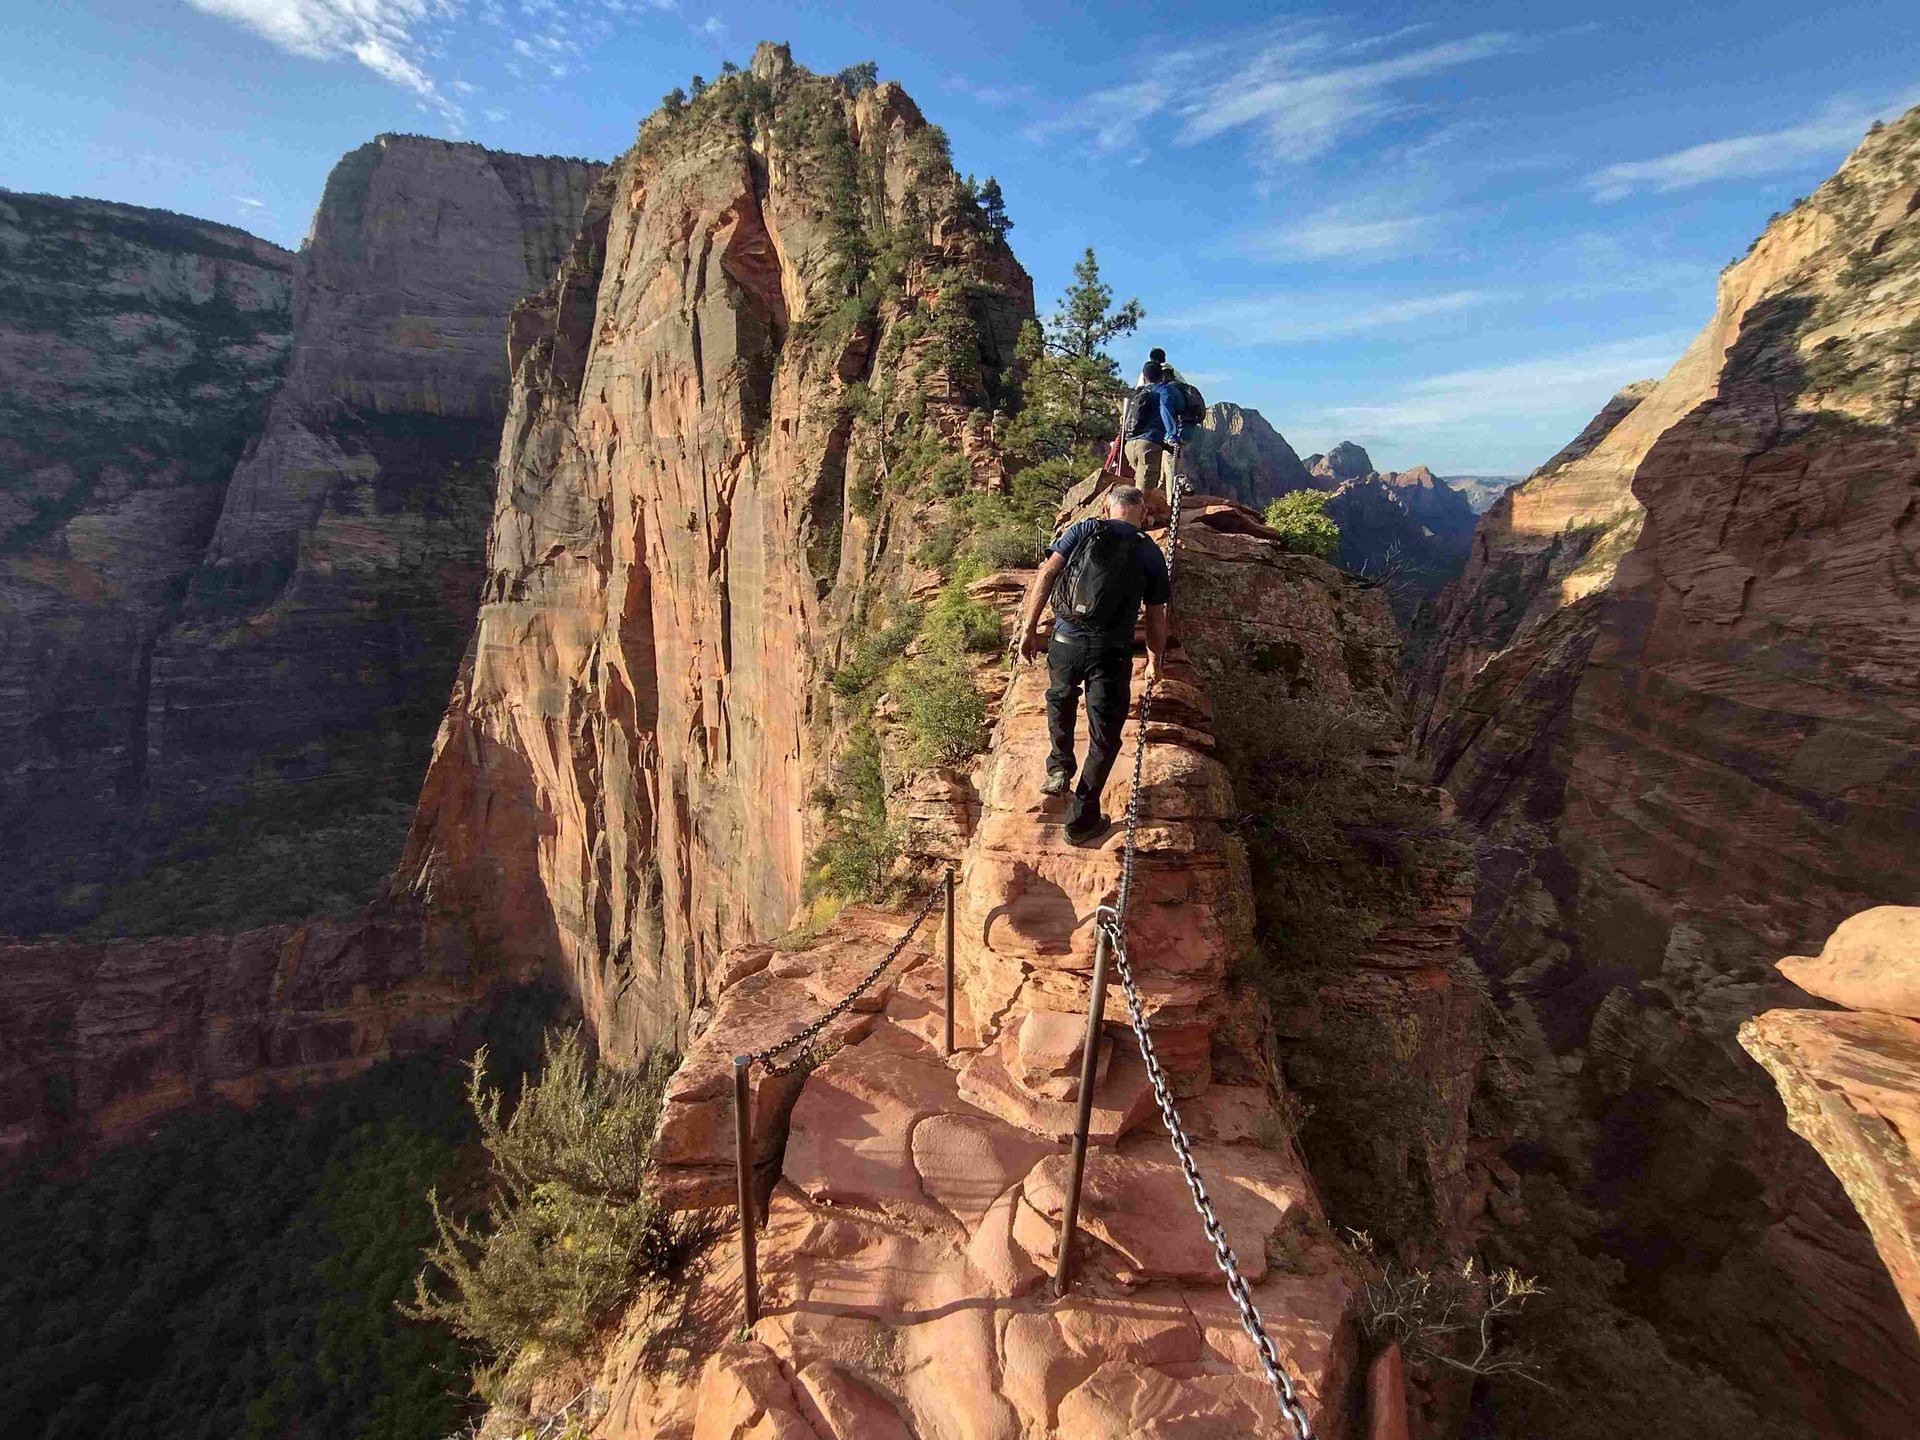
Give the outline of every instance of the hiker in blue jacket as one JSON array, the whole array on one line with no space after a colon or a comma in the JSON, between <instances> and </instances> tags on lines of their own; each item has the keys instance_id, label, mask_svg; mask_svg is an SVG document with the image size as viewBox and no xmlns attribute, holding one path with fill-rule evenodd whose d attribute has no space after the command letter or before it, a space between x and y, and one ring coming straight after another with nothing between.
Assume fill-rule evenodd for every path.
<instances>
[{"instance_id":1,"label":"hiker in blue jacket","mask_svg":"<svg viewBox=\"0 0 1920 1440\"><path fill-rule=\"evenodd\" d=\"M1186 400L1171 371L1160 358L1149 358L1141 372L1142 387L1128 403L1131 422L1126 437L1125 456L1138 484L1145 490L1170 489L1174 470L1168 462L1170 447L1178 446L1182 438ZM1164 356L1164 352L1156 350L1154 357Z\"/></svg>"},{"instance_id":2,"label":"hiker in blue jacket","mask_svg":"<svg viewBox=\"0 0 1920 1440\"><path fill-rule=\"evenodd\" d=\"M1055 797L1073 786L1065 821L1066 838L1079 845L1100 837L1112 824L1101 808L1101 795L1118 754L1131 694L1134 629L1144 604L1149 679L1159 675L1168 636L1169 578L1164 554L1144 530L1147 500L1138 486L1121 484L1108 493L1105 518L1089 518L1070 526L1056 541L1025 596L1016 643L1022 659L1036 659L1042 647L1038 617L1049 596L1054 598L1055 622L1046 649L1051 683L1046 695L1051 745L1042 794ZM1085 762L1075 784L1075 726L1082 688L1086 698L1088 745Z\"/></svg>"}]
</instances>

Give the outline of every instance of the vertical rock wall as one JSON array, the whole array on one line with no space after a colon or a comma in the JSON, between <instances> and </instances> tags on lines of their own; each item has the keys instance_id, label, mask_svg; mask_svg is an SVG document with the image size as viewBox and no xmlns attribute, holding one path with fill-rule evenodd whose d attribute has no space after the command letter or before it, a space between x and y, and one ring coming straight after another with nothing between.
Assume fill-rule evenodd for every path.
<instances>
[{"instance_id":1,"label":"vertical rock wall","mask_svg":"<svg viewBox=\"0 0 1920 1440\"><path fill-rule=\"evenodd\" d=\"M1857 908L1911 897L1914 815L1920 812L1920 691L1912 658L1920 630L1920 573L1913 520L1920 488L1920 409L1914 404L1920 309L1920 111L1871 135L1835 176L1778 221L1722 279L1717 314L1657 387L1621 397L1578 442L1484 517L1417 684L1423 754L1484 837L1471 938L1518 1026L1539 1036L1581 1121L1547 1138L1606 1216L1639 1303L1663 1323L1703 1338L1708 1354L1744 1356L1742 1380L1825 1434L1892 1434L1920 1398L1920 1352L1865 1235L1818 1159L1788 1135L1772 1089L1734 1042L1737 1025L1783 993L1766 962L1783 949L1801 948Z\"/></svg>"},{"instance_id":2,"label":"vertical rock wall","mask_svg":"<svg viewBox=\"0 0 1920 1440\"><path fill-rule=\"evenodd\" d=\"M439 739L402 881L473 925L486 944L559 962L614 1055L676 1032L725 945L782 931L797 901L809 846L805 816L832 742L819 688L842 626L904 568L944 501L927 495L880 498L848 475L851 450L883 457L915 426L992 478L977 411L1031 310L1031 283L1000 241L954 206L955 179L938 140L897 85L851 94L763 45L750 73L725 79L685 113L650 118L636 147L605 175L557 283L514 317L514 378L479 628ZM856 231L895 224L924 241L892 285L849 294L845 258ZM848 395L856 381L872 399L865 419ZM852 192L856 211L832 210L828 197Z\"/></svg>"},{"instance_id":3,"label":"vertical rock wall","mask_svg":"<svg viewBox=\"0 0 1920 1440\"><path fill-rule=\"evenodd\" d=\"M297 267L293 360L261 434L236 472L179 621L156 647L141 756L149 847L157 848L217 806L296 806L303 787L324 783L328 824L358 809L405 807L416 791L477 602L500 424L507 405L506 325L511 306L550 280L600 167L583 161L501 154L478 146L385 135L344 157L329 178ZM366 857L369 885L398 858L389 851Z\"/></svg>"},{"instance_id":4,"label":"vertical rock wall","mask_svg":"<svg viewBox=\"0 0 1920 1440\"><path fill-rule=\"evenodd\" d=\"M231 227L137 207L0 192L0 809L1 931L55 924L113 871L117 851L112 826L139 790L146 677L151 649L170 620L219 516L227 481L288 361L293 255Z\"/></svg>"}]
</instances>

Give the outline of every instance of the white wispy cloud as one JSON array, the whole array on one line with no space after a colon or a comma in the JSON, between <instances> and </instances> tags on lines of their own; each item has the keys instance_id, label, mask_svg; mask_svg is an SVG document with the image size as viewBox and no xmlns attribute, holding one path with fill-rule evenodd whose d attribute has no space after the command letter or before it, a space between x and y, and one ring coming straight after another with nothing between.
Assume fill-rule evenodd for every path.
<instances>
[{"instance_id":1,"label":"white wispy cloud","mask_svg":"<svg viewBox=\"0 0 1920 1440\"><path fill-rule=\"evenodd\" d=\"M1506 363L1455 370L1413 380L1378 402L1331 407L1305 419L1322 430L1389 436L1401 431L1433 431L1465 426L1483 432L1494 422L1551 415L1569 410L1592 412L1615 390L1632 380L1663 375L1686 344L1687 336L1666 334L1619 340L1597 346Z\"/></svg>"},{"instance_id":2,"label":"white wispy cloud","mask_svg":"<svg viewBox=\"0 0 1920 1440\"><path fill-rule=\"evenodd\" d=\"M707 39L716 40L723 38L727 33L727 26L719 17L710 15L704 21L693 27L695 33Z\"/></svg>"},{"instance_id":3,"label":"white wispy cloud","mask_svg":"<svg viewBox=\"0 0 1920 1440\"><path fill-rule=\"evenodd\" d=\"M1812 159L1833 157L1853 147L1873 121L1897 113L1914 101L1911 95L1896 104L1876 107L1848 104L1830 110L1818 119L1787 128L1746 134L1697 144L1653 158L1611 164L1587 176L1583 183L1597 201L1612 202L1641 191L1668 193L1726 179L1761 177L1794 168Z\"/></svg>"},{"instance_id":4,"label":"white wispy cloud","mask_svg":"<svg viewBox=\"0 0 1920 1440\"><path fill-rule=\"evenodd\" d=\"M265 208L265 202L259 198L236 195L232 197L241 207L250 210Z\"/></svg>"},{"instance_id":5,"label":"white wispy cloud","mask_svg":"<svg viewBox=\"0 0 1920 1440\"><path fill-rule=\"evenodd\" d=\"M1326 153L1346 138L1414 106L1403 92L1410 81L1522 49L1527 41L1509 32L1487 32L1412 48L1401 48L1425 27L1351 40L1327 22L1291 20L1256 34L1203 43L1155 55L1126 80L1091 93L1028 132L1039 138L1062 132L1086 132L1102 150L1132 147L1148 129L1171 128L1173 142L1185 146L1244 129L1257 137L1263 162L1306 161Z\"/></svg>"},{"instance_id":6,"label":"white wispy cloud","mask_svg":"<svg viewBox=\"0 0 1920 1440\"><path fill-rule=\"evenodd\" d=\"M1385 298L1320 294L1241 297L1154 319L1157 327L1205 331L1230 344L1264 344L1339 338L1402 325L1487 304L1500 297L1490 291L1461 289L1432 294Z\"/></svg>"},{"instance_id":7,"label":"white wispy cloud","mask_svg":"<svg viewBox=\"0 0 1920 1440\"><path fill-rule=\"evenodd\" d=\"M387 80L414 93L456 127L464 120L459 108L438 86L421 63L427 52L426 29L436 22L451 20L460 13L460 0L187 0L190 5L207 14L244 26L287 53L318 60L352 59Z\"/></svg>"},{"instance_id":8,"label":"white wispy cloud","mask_svg":"<svg viewBox=\"0 0 1920 1440\"><path fill-rule=\"evenodd\" d=\"M1445 217L1429 214L1412 217L1362 217L1336 209L1321 212L1296 222L1264 231L1242 234L1225 247L1229 252L1247 259L1278 261L1358 258L1379 259L1425 250Z\"/></svg>"}]
</instances>

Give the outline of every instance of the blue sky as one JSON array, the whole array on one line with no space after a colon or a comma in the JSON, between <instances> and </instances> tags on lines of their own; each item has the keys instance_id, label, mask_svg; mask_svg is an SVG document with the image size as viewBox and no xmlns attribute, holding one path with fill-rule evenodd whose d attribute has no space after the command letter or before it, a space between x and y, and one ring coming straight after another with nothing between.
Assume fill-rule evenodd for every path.
<instances>
[{"instance_id":1,"label":"blue sky","mask_svg":"<svg viewBox=\"0 0 1920 1440\"><path fill-rule=\"evenodd\" d=\"M510 149L611 158L664 91L776 37L816 71L874 58L949 132L960 169L999 176L1044 311L1089 243L1121 296L1138 295L1149 320L1124 360L1159 342L1208 395L1258 407L1303 454L1353 437L1387 468L1426 462L1442 473L1522 473L1566 442L1620 382L1663 371L1711 311L1715 274L1767 220L1830 172L1872 120L1920 100L1920 4L1789 0L1592 7L1351 5L1276 14L1260 3L1048 5L928 3L777 4L663 0L14 0L0 32L0 186L132 201L224 220L297 246L330 164L380 130L439 133Z\"/></svg>"}]
</instances>

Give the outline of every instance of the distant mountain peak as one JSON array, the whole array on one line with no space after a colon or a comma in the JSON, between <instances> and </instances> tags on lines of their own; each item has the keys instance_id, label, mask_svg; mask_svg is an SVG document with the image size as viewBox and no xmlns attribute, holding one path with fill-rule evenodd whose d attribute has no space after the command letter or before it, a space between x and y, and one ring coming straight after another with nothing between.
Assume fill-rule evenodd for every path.
<instances>
[{"instance_id":1,"label":"distant mountain peak","mask_svg":"<svg viewBox=\"0 0 1920 1440\"><path fill-rule=\"evenodd\" d=\"M1337 480L1355 479L1374 472L1375 468L1366 450L1354 442L1343 440L1323 455L1312 458L1308 463L1312 474Z\"/></svg>"}]
</instances>

